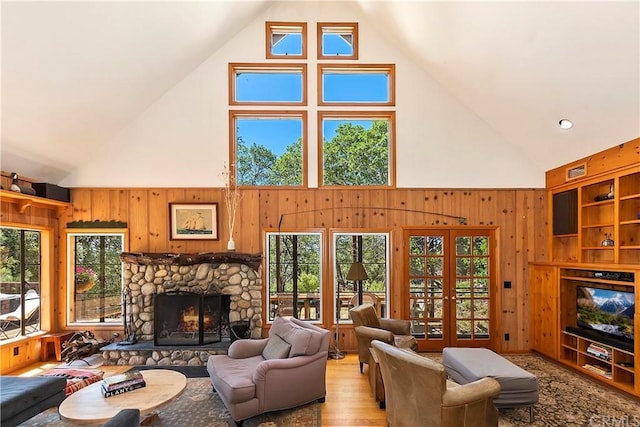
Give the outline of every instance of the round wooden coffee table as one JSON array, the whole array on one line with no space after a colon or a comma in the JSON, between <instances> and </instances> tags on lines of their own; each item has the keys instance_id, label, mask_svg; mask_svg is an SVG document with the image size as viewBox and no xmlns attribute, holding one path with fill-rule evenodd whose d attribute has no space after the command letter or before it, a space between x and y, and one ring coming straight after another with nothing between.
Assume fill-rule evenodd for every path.
<instances>
[{"instance_id":1,"label":"round wooden coffee table","mask_svg":"<svg viewBox=\"0 0 640 427\"><path fill-rule=\"evenodd\" d=\"M166 369L140 370L146 382L145 387L107 398L103 397L101 386L102 380L94 383L74 393L65 399L59 407L59 413L61 418L69 423L87 425L98 425L103 424L113 417L122 409L139 409L142 416L154 415L155 410L171 401L180 395L186 387L186 377L181 373Z\"/></svg>"}]
</instances>

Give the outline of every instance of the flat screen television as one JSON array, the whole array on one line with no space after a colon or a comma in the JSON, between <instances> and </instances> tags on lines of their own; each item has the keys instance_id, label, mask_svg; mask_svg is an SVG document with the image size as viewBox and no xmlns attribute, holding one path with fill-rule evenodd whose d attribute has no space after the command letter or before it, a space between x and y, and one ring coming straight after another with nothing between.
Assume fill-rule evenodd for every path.
<instances>
[{"instance_id":1,"label":"flat screen television","mask_svg":"<svg viewBox=\"0 0 640 427\"><path fill-rule=\"evenodd\" d=\"M634 331L635 297L633 291L623 291L584 286L577 286L577 329L589 338L624 349L633 351Z\"/></svg>"}]
</instances>

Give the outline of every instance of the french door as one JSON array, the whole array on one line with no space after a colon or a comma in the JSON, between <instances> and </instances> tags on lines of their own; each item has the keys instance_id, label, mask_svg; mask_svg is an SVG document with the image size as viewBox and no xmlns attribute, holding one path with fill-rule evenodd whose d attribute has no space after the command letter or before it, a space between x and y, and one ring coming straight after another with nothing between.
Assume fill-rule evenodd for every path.
<instances>
[{"instance_id":1,"label":"french door","mask_svg":"<svg viewBox=\"0 0 640 427\"><path fill-rule=\"evenodd\" d=\"M414 228L404 230L404 286L405 317L411 320L412 332L418 343L418 349L424 351L439 351L448 346L481 347L492 348L492 330L494 326L495 312L493 297L495 286L494 229L446 229Z\"/></svg>"}]
</instances>

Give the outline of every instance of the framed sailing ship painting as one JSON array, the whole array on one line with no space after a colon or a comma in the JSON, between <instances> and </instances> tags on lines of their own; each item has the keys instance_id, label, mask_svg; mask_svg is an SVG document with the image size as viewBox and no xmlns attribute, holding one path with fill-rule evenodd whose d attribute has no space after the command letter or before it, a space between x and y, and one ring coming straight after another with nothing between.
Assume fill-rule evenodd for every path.
<instances>
[{"instance_id":1,"label":"framed sailing ship painting","mask_svg":"<svg viewBox=\"0 0 640 427\"><path fill-rule=\"evenodd\" d=\"M218 222L217 203L169 203L170 233L170 240L218 240Z\"/></svg>"}]
</instances>

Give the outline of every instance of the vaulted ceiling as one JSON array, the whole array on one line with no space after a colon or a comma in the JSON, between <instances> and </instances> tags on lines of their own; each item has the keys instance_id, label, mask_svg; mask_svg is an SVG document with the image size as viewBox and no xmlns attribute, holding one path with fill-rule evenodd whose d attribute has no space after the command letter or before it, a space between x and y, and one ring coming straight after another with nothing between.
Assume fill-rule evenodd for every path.
<instances>
[{"instance_id":1,"label":"vaulted ceiling","mask_svg":"<svg viewBox=\"0 0 640 427\"><path fill-rule=\"evenodd\" d=\"M355 8L439 84L511 144L522 150L543 171L640 136L640 1L601 2L523 2L439 2L388 0L356 0L333 3L338 10ZM1 6L2 80L1 170L19 171L22 175L55 183L63 179L98 148L107 144L129 123L221 47L243 27L274 5L274 1L222 1L124 2L3 1ZM570 130L560 130L557 122L566 117L576 125Z\"/></svg>"}]
</instances>

